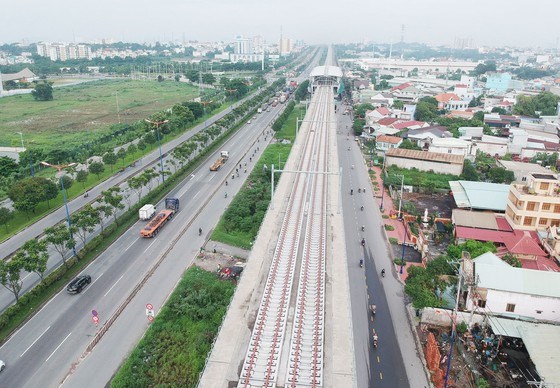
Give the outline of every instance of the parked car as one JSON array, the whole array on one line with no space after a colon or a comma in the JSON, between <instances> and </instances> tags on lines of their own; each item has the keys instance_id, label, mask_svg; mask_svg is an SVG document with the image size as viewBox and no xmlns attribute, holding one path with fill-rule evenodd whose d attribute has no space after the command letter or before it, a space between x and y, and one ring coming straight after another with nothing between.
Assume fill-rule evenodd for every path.
<instances>
[{"instance_id":1,"label":"parked car","mask_svg":"<svg viewBox=\"0 0 560 388\"><path fill-rule=\"evenodd\" d=\"M67 292L72 294L79 293L89 284L91 283L91 276L87 275L82 275L75 278L72 282L71 281L67 287Z\"/></svg>"},{"instance_id":2,"label":"parked car","mask_svg":"<svg viewBox=\"0 0 560 388\"><path fill-rule=\"evenodd\" d=\"M0 372L4 370L6 366L5 362L1 360L0 361Z\"/></svg>"}]
</instances>

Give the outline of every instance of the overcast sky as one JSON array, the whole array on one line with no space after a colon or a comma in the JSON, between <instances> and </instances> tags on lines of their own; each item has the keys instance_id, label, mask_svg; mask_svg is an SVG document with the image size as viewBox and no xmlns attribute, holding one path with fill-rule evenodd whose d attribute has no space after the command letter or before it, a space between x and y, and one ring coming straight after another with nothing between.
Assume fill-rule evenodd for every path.
<instances>
[{"instance_id":1,"label":"overcast sky","mask_svg":"<svg viewBox=\"0 0 560 388\"><path fill-rule=\"evenodd\" d=\"M374 41L379 43L401 41L401 25L405 25L404 41L452 45L455 38L472 38L476 45L538 47L555 48L560 36L560 0L471 0L467 1L439 0L237 0L102 0L85 1L77 0L14 0L5 2L0 13L0 42L73 41L90 41L103 38L137 42L149 42L187 39L203 41L218 40L230 41L237 35L253 36L262 34L269 43L278 41L282 25L283 36L303 40L309 43L329 43Z\"/></svg>"}]
</instances>

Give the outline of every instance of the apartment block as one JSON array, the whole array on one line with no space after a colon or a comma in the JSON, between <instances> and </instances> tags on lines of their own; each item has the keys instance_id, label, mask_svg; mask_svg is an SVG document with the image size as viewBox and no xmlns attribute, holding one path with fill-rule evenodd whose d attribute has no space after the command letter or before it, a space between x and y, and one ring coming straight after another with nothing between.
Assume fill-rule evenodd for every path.
<instances>
[{"instance_id":1,"label":"apartment block","mask_svg":"<svg viewBox=\"0 0 560 388\"><path fill-rule=\"evenodd\" d=\"M506 206L506 219L514 229L531 230L546 230L549 226L560 227L560 189L559 182L556 176L552 174L546 174L535 173L527 175L527 180L525 184L511 184Z\"/></svg>"}]
</instances>

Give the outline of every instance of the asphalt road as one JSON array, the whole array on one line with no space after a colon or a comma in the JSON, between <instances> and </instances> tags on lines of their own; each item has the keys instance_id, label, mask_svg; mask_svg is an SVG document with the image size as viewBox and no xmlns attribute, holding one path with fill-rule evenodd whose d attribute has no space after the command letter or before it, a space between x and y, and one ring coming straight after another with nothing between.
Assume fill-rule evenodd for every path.
<instances>
[{"instance_id":1,"label":"asphalt road","mask_svg":"<svg viewBox=\"0 0 560 388\"><path fill-rule=\"evenodd\" d=\"M121 188L126 189L127 185L124 181L130 177L139 173L144 169L152 166L159 162L159 151L156 147L152 152L137 161L135 167L128 167L122 172L114 175L89 191L90 195L86 198L79 196L68 203L70 213L76 211L88 203L93 203L103 191L120 184ZM0 251L5 258L20 247L25 241L42 235L44 229L66 219L65 207L61 207L30 226L0 245ZM204 123L202 123L175 139L162 146L163 159L165 164L167 153L205 128ZM53 247L49 246L49 257L46 274L50 273L62 264L62 259L60 255ZM23 286L20 295L22 295L36 285L40 280L37 274L23 272L22 277ZM0 287L0 313L15 302L15 296L4 287ZM232 110L231 109L242 103L244 99L209 119L206 123L206 128ZM100 232L102 228L98 227L88 238L88 242ZM137 202L138 198L135 193L131 193L131 205ZM112 222L114 218L110 217L104 221L105 226ZM77 243L76 250L80 249L83 245L77 237ZM72 257L71 251L66 257ZM273 110L268 114L274 114Z\"/></svg>"},{"instance_id":2,"label":"asphalt road","mask_svg":"<svg viewBox=\"0 0 560 388\"><path fill-rule=\"evenodd\" d=\"M390 261L384 235L381 228L383 224L379 214L368 178L357 143L352 135L347 136L351 123L349 116L342 115L344 105L338 105L337 116L341 128L337 137L340 164L342 168L342 187L344 226L346 233L347 251L349 267L351 309L354 333L355 357L358 387L405 387L409 386L405 367L397 339L397 335L385 293L385 283L390 275ZM378 347L373 347L372 338L374 329L379 338ZM377 305L377 313L374 318L369 310L371 304ZM383 267L387 270L386 278L381 278L380 272ZM359 259L364 259L364 268L359 267ZM358 188L366 188L366 193L358 193ZM363 237L366 241L365 248L360 244ZM354 189L354 194L350 196L350 189ZM363 204L364 210L359 210ZM365 231L361 230L363 224Z\"/></svg>"},{"instance_id":3,"label":"asphalt road","mask_svg":"<svg viewBox=\"0 0 560 388\"><path fill-rule=\"evenodd\" d=\"M279 105L276 109L258 116L250 125L246 125L221 148L230 151L230 159L218 172L209 172L209 166L218 156L220 149L212 155L189 177L168 196L180 198L182 208L155 239L144 239L139 236L139 231L146 222L139 222L118 239L113 246L102 254L83 272L92 276L92 283L79 295L69 295L63 290L17 332L0 349L0 358L8 365L0 376L0 386L19 387L57 386L80 357L98 329L92 322L92 310L96 310L100 318L100 327L113 314L139 281L163 254L168 254L161 266L141 291L151 296L141 299L137 297L131 306L134 312L132 316L127 315L132 311L128 308L109 332L116 340L110 343L111 352L121 356L116 363L107 363L105 357L93 368L78 368L93 374L93 379L68 380L68 386L104 386L126 352L138 339L137 333L146 329L146 318L143 306L151 302L158 310L204 242L205 238L237 191L248 174L244 173L232 181L231 174L239 163L247 163L250 168L265 148L262 132L283 105ZM250 164L248 159L257 146L260 150ZM198 236L198 227L204 230L203 236ZM223 183L227 178L229 182L227 188ZM127 344L120 346L119 339ZM229 195L224 199L226 189ZM164 206L160 202L158 210ZM173 241L175 246L169 250Z\"/></svg>"}]
</instances>

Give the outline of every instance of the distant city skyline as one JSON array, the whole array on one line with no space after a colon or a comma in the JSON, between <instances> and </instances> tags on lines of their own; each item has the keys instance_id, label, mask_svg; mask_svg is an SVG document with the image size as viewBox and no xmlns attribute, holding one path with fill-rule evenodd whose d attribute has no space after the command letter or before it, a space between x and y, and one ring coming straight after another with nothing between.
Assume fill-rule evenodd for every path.
<instances>
[{"instance_id":1,"label":"distant city skyline","mask_svg":"<svg viewBox=\"0 0 560 388\"><path fill-rule=\"evenodd\" d=\"M233 41L237 35L251 36L262 35L267 42L279 43L281 27L283 36L313 44L320 43L363 42L371 41L383 43L404 41L453 46L455 39L468 40L476 46L505 46L558 48L560 33L555 19L560 12L560 2L545 0L532 0L529 11L526 0L473 0L460 6L439 0L402 0L398 2L380 2L318 0L304 1L287 0L280 2L249 0L216 0L212 1L192 0L188 2L177 0L165 0L155 7L153 3L143 0L124 0L118 1L102 0L84 5L68 0L54 0L49 2L21 1L7 3L0 15L0 41L4 43L49 41L54 42L87 42L104 39L129 42L182 41Z\"/></svg>"}]
</instances>

